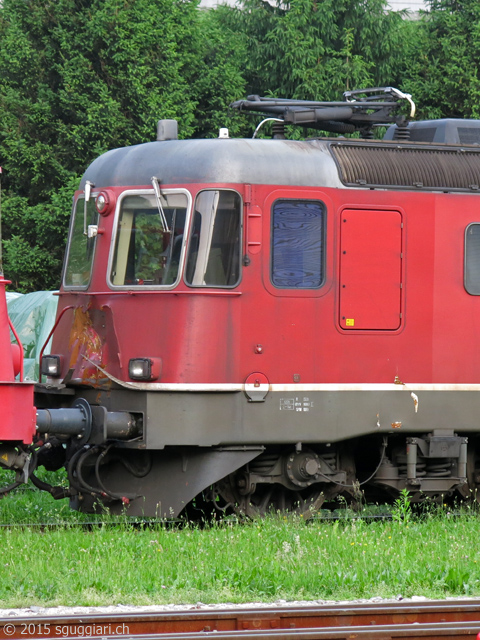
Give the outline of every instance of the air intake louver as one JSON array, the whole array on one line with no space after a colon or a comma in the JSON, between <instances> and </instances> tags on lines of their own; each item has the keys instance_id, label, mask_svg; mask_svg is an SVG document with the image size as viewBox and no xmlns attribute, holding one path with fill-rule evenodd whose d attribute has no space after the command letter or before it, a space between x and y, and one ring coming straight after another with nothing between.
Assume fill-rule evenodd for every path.
<instances>
[{"instance_id":1,"label":"air intake louver","mask_svg":"<svg viewBox=\"0 0 480 640\"><path fill-rule=\"evenodd\" d=\"M401 189L416 189L450 191L477 191L480 186L480 150L429 148L413 145L342 142L340 143L331 143L331 150L338 167L341 181L347 186L356 186Z\"/></svg>"}]
</instances>

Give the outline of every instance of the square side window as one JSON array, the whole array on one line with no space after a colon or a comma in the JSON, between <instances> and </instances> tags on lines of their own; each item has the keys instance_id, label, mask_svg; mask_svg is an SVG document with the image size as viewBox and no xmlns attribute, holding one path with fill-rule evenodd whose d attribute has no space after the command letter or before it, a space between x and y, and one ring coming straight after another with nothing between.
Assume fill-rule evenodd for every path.
<instances>
[{"instance_id":1,"label":"square side window","mask_svg":"<svg viewBox=\"0 0 480 640\"><path fill-rule=\"evenodd\" d=\"M272 247L271 278L273 285L280 288L299 289L315 289L321 287L324 281L325 209L323 203L316 201L288 200L278 200L273 204L272 221Z\"/></svg>"}]
</instances>

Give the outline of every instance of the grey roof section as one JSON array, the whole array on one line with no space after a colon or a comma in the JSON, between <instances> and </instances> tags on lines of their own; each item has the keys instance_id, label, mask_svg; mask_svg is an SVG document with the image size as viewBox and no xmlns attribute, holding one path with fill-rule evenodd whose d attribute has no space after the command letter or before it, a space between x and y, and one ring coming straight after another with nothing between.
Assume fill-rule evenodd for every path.
<instances>
[{"instance_id":1,"label":"grey roof section","mask_svg":"<svg viewBox=\"0 0 480 640\"><path fill-rule=\"evenodd\" d=\"M98 158L87 169L79 186L83 190L86 179L94 182L96 189L111 186L150 186L152 176L156 176L162 185L200 183L260 184L304 186L316 186L345 188L339 180L337 169L326 142L318 140L305 141L242 139L200 139L159 141L109 151Z\"/></svg>"}]
</instances>

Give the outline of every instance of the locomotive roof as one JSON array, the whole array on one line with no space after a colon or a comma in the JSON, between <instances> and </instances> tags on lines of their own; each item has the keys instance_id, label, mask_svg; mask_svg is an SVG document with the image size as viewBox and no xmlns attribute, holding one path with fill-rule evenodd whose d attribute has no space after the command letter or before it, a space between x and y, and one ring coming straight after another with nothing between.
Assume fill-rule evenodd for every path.
<instances>
[{"instance_id":1,"label":"locomotive roof","mask_svg":"<svg viewBox=\"0 0 480 640\"><path fill-rule=\"evenodd\" d=\"M99 157L87 168L79 188L84 189L85 181L90 180L98 188L113 186L142 186L150 184L152 176L157 176L161 184L219 183L278 184L304 186L323 186L342 187L336 166L325 141L315 140L302 141L251 139L194 139L158 141L112 150Z\"/></svg>"},{"instance_id":2,"label":"locomotive roof","mask_svg":"<svg viewBox=\"0 0 480 640\"><path fill-rule=\"evenodd\" d=\"M395 140L387 141L336 139L314 139L305 141L249 139L206 139L157 141L110 151L97 158L88 168L79 187L83 190L87 179L98 189L113 186L150 186L152 176L156 176L162 184L254 184L343 188L354 187L425 191L458 191L480 193L480 149L479 145L435 144Z\"/></svg>"},{"instance_id":3,"label":"locomotive roof","mask_svg":"<svg viewBox=\"0 0 480 640\"><path fill-rule=\"evenodd\" d=\"M480 192L480 123L476 121L445 120L409 123L404 116L396 115L400 100L410 104L410 117L414 117L415 107L410 95L391 87L379 87L345 92L342 102L315 102L254 96L232 103L232 108L273 116L262 121L257 129L269 119L281 123L281 133L270 140L254 138L250 139L233 139L223 136L216 139L177 140L177 121L159 120L157 141L109 151L98 158L87 168L79 188L83 190L88 179L97 189L112 186L145 186L150 184L154 175L163 185L214 184L252 184L346 188L351 187ZM361 139L313 139L302 141L281 139L284 123L313 127L325 131L344 133L360 132ZM386 132L386 141L371 141L373 126L397 123Z\"/></svg>"}]
</instances>

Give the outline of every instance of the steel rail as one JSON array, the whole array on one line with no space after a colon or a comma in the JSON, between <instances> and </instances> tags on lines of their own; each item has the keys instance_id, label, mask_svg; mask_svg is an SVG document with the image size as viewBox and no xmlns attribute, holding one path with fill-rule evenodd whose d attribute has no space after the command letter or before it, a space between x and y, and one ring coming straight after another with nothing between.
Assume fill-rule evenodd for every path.
<instances>
[{"instance_id":1,"label":"steel rail","mask_svg":"<svg viewBox=\"0 0 480 640\"><path fill-rule=\"evenodd\" d=\"M303 629L294 630L242 631L226 632L222 634L205 633L201 636L218 640L368 640L385 640L399 638L414 640L418 638L435 638L454 639L468 637L477 637L479 623L470 622L458 623L414 624L385 625L375 626L353 626L337 628ZM199 633L182 634L132 636L126 635L125 638L131 638L137 640L198 640ZM107 640L113 640L112 636Z\"/></svg>"},{"instance_id":2,"label":"steel rail","mask_svg":"<svg viewBox=\"0 0 480 640\"><path fill-rule=\"evenodd\" d=\"M53 522L30 522L0 523L0 530L5 529L26 529L55 530L69 528L74 528L92 530L106 526L111 527L126 526L136 528L141 528L156 527L160 526L165 527L178 526L180 529L187 521L180 518L150 520L135 520L133 516L131 520L117 520L111 519L107 520L87 521L83 522L79 521L69 520ZM332 516L322 516L310 518L305 524L313 525L314 523L337 522L349 524L355 522L362 521L366 523L381 521L392 521L392 515L378 515L358 517ZM463 517L453 513L450 517L454 518Z\"/></svg>"},{"instance_id":3,"label":"steel rail","mask_svg":"<svg viewBox=\"0 0 480 640\"><path fill-rule=\"evenodd\" d=\"M200 634L207 636L211 633L215 640L313 640L317 638L396 638L476 636L480 629L480 600L465 601L431 601L419 603L408 602L380 604L374 603L339 605L236 608L222 609L191 609L146 613L84 614L52 616L40 615L0 618L0 640L7 638L18 639L92 637L112 638L120 636L139 640L192 640Z\"/></svg>"},{"instance_id":4,"label":"steel rail","mask_svg":"<svg viewBox=\"0 0 480 640\"><path fill-rule=\"evenodd\" d=\"M180 528L188 521L181 518L141 520L133 517L130 520L126 519L91 520L85 521L66 520L53 522L30 522L0 523L0 530L5 529L26 529L55 530L68 528L93 530L104 526L113 527L128 525L126 526L136 528L163 526L162 527L178 526ZM316 523L337 522L349 524L356 522L362 521L366 523L382 521L392 521L392 514L359 516L329 515L322 515L307 519L306 524L313 525ZM463 515L452 512L449 518L460 518L464 517ZM470 517L470 514L465 514L466 517ZM415 520L414 514L411 520Z\"/></svg>"}]
</instances>

